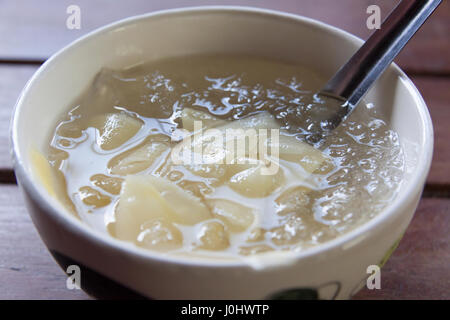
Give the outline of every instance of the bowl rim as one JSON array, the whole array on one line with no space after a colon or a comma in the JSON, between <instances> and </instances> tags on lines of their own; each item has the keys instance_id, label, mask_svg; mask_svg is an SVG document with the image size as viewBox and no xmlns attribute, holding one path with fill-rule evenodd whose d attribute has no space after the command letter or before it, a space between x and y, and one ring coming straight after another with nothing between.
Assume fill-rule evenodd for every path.
<instances>
[{"instance_id":1,"label":"bowl rim","mask_svg":"<svg viewBox=\"0 0 450 320\"><path fill-rule=\"evenodd\" d=\"M38 185L31 173L27 171L18 143L19 131L18 124L25 98L36 82L40 81L41 75L49 69L54 62L64 58L65 54L75 49L80 45L96 37L105 35L109 32L149 19L164 17L169 19L187 15L238 13L252 15L257 15L273 19L279 19L305 25L310 28L319 30L337 37L343 37L361 46L363 40L341 29L314 19L280 11L244 6L225 6L197 6L162 10L129 17L106 25L96 29L77 39L55 53L34 73L21 92L14 108L10 129L10 146L14 169L21 186L35 202L39 204L42 210L58 224L67 228L77 235L109 247L114 250L123 251L143 259L149 259L155 262L202 267L252 267L246 259L225 260L212 258L194 258L160 253L138 247L131 243L119 240L95 230L84 222L70 214L67 210ZM433 127L428 109L421 95L412 82L396 64L392 63L389 67L407 88L415 103L423 128L421 134L423 142L420 146L422 151L418 158L416 171L401 194L397 195L391 204L367 222L344 234L324 243L298 252L287 252L286 256L296 261L319 255L325 255L359 239L363 235L371 230L378 228L392 220L401 211L400 207L407 203L409 198L420 191L430 168L433 151Z\"/></svg>"}]
</instances>

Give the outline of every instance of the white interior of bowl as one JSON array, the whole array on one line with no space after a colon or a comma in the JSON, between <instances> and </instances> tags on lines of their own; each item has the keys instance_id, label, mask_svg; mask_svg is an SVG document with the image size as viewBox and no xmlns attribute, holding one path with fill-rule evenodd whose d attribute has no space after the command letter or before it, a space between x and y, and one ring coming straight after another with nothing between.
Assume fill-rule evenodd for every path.
<instances>
[{"instance_id":1,"label":"white interior of bowl","mask_svg":"<svg viewBox=\"0 0 450 320\"><path fill-rule=\"evenodd\" d=\"M96 234L77 220L69 216L59 204L46 194L31 173L28 153L32 146L43 150L58 117L69 109L69 104L87 87L97 72L103 67L119 68L163 57L202 53L238 53L270 57L305 65L327 77L331 76L361 44L361 40L335 28L305 18L258 9L216 8L174 10L132 18L103 28L77 41L54 56L34 75L19 99L13 122L12 137L17 173L25 179L25 187L38 194L52 208L53 214L63 215L67 222L83 229L93 237L117 246L124 246L117 241L104 235ZM407 170L403 187L392 205L367 224L335 240L310 250L310 254L342 244L393 215L407 197L421 187L429 168L432 150L432 131L431 122L425 104L416 89L397 67L391 66L364 99L375 105L384 119L398 132L405 151ZM141 254L158 256L150 251ZM143 250L126 246L127 250Z\"/></svg>"}]
</instances>

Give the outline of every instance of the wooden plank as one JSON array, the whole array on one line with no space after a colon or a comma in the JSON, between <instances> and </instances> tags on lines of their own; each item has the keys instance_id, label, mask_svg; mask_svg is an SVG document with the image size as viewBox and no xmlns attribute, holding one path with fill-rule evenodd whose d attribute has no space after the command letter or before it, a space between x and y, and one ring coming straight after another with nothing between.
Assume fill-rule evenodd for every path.
<instances>
[{"instance_id":1,"label":"wooden plank","mask_svg":"<svg viewBox=\"0 0 450 320\"><path fill-rule=\"evenodd\" d=\"M417 212L398 247L381 271L381 290L375 290L362 289L354 298L359 299L384 299L388 300L399 299L450 299L450 279L449 275L450 257L450 237L448 232L450 228L450 199L422 199Z\"/></svg>"},{"instance_id":2,"label":"wooden plank","mask_svg":"<svg viewBox=\"0 0 450 320\"><path fill-rule=\"evenodd\" d=\"M448 266L450 265L450 238L448 232L450 225L450 199L423 199L413 220L398 248L382 270L382 289L374 291L364 290L357 294L356 299L414 299L418 298L433 299L450 299L450 282ZM52 259L39 238L24 207L22 199L16 186L10 186L0 185L0 253L0 299L88 299L82 291L67 290L65 284L65 275Z\"/></svg>"},{"instance_id":3,"label":"wooden plank","mask_svg":"<svg viewBox=\"0 0 450 320\"><path fill-rule=\"evenodd\" d=\"M428 106L433 122L435 135L434 152L431 170L426 183L433 185L450 185L450 125L450 78L428 77L412 77L413 81L421 93Z\"/></svg>"},{"instance_id":4,"label":"wooden plank","mask_svg":"<svg viewBox=\"0 0 450 320\"><path fill-rule=\"evenodd\" d=\"M54 1L49 0L21 2L13 0L7 0L0 3L0 38L2 42L0 49L0 59L26 59L37 60L47 58L57 50L82 35L94 29L117 20L130 16L158 10L199 5L212 5L211 1L205 0L175 0L169 1L157 0L151 1L135 0L115 2L113 6L106 0L91 1L87 0L80 0L75 3L81 7L81 30L70 30L66 28L67 7L74 2L70 0ZM338 1L322 0L281 0L277 1L265 0L217 0L213 4L253 6L289 12L306 16L322 21L346 30L363 38L367 38L371 31L366 28L367 7L372 4L380 5L383 20L398 1L386 0L342 0ZM410 42L397 60L402 67L417 73L450 73L450 45L448 38L450 31L450 1L444 1L432 17Z\"/></svg>"},{"instance_id":5,"label":"wooden plank","mask_svg":"<svg viewBox=\"0 0 450 320\"><path fill-rule=\"evenodd\" d=\"M10 182L12 176L6 171L12 167L9 149L9 131L10 121L15 103L22 89L25 85L27 81L38 67L27 65L10 65L0 64L0 178L2 182Z\"/></svg>"},{"instance_id":6,"label":"wooden plank","mask_svg":"<svg viewBox=\"0 0 450 320\"><path fill-rule=\"evenodd\" d=\"M25 208L17 186L0 185L0 299L89 299L87 295L80 290L68 290L66 286L66 276L51 257L38 235Z\"/></svg>"},{"instance_id":7,"label":"wooden plank","mask_svg":"<svg viewBox=\"0 0 450 320\"><path fill-rule=\"evenodd\" d=\"M414 36L399 55L396 61L399 65L410 73L423 74L450 75L450 1L444 0L435 12L418 32Z\"/></svg>"},{"instance_id":8,"label":"wooden plank","mask_svg":"<svg viewBox=\"0 0 450 320\"><path fill-rule=\"evenodd\" d=\"M338 1L322 0L222 0L213 1L207 0L154 0L150 1L142 0L116 1L113 6L109 0L99 0L95 1L81 0L74 2L70 0L53 1L49 0L21 2L11 0L1 1L0 20L0 36L2 43L0 50L0 57L18 59L45 59L57 50L80 36L96 28L123 18L131 16L164 9L206 5L232 5L251 6L288 12L302 15L326 22L365 38L372 32L366 27L367 7L372 4L380 5L382 18L386 17L399 0L342 0ZM66 8L72 4L77 4L81 10L81 30L70 30L66 28Z\"/></svg>"}]
</instances>

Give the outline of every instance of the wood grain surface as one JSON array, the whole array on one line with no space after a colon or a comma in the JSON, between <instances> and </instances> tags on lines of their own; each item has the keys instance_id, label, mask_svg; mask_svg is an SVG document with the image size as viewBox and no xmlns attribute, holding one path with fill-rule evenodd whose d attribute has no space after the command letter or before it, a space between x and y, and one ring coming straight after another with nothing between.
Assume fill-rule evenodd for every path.
<instances>
[{"instance_id":1,"label":"wood grain surface","mask_svg":"<svg viewBox=\"0 0 450 320\"><path fill-rule=\"evenodd\" d=\"M450 245L448 233L450 229L450 199L430 199L424 198L421 202L412 221L398 247L381 271L381 290L371 290L365 289L359 292L354 298L358 299L450 299L450 279L449 275L450 259Z\"/></svg>"},{"instance_id":2,"label":"wood grain surface","mask_svg":"<svg viewBox=\"0 0 450 320\"><path fill-rule=\"evenodd\" d=\"M131 0L127 1L89 0L30 1L0 0L0 239L0 299L92 299L81 290L66 290L66 277L47 251L39 237L27 213L14 178L9 152L9 122L16 99L26 83L42 62L63 46L94 29L122 18L163 9L202 5L220 4L251 6L278 10L307 16L336 26L365 39L372 33L364 26L367 17L366 8L371 4L380 5L383 19L399 1L392 0L227 0L210 1L204 0ZM426 100L433 121L435 134L435 148L432 166L425 191L418 210L399 247L382 270L382 290L363 289L354 299L450 299L450 176L450 115L450 1L444 0L441 6L407 46L396 61L410 76ZM66 28L67 8L71 4L80 5L82 26L80 30L70 30Z\"/></svg>"},{"instance_id":3,"label":"wood grain surface","mask_svg":"<svg viewBox=\"0 0 450 320\"><path fill-rule=\"evenodd\" d=\"M66 276L53 259L38 235L27 212L17 186L13 185L0 185L0 299L86 299L87 295L80 290L68 290L66 286Z\"/></svg>"}]
</instances>

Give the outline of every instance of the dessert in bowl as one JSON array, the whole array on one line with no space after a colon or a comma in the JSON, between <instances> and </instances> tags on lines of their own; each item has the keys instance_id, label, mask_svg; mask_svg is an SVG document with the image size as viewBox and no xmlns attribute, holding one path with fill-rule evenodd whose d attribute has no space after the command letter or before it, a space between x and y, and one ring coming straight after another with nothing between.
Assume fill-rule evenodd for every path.
<instances>
[{"instance_id":1,"label":"dessert in bowl","mask_svg":"<svg viewBox=\"0 0 450 320\"><path fill-rule=\"evenodd\" d=\"M127 19L89 34L56 54L33 77L19 99L13 122L12 137L16 172L32 217L45 243L56 256L63 256L149 298L271 298L314 291L319 298L348 298L364 284L368 265L382 264L405 230L416 208L429 167L432 153L432 126L425 104L414 86L396 66L391 66L368 94L363 105L357 109L324 145L309 144L285 127L279 115L307 106L304 97L318 88L360 45L361 41L342 31L306 18L259 9L211 7L167 11ZM277 153L262 154L260 148L243 147L243 160L228 153L224 141L209 143L228 129L255 129L257 146ZM174 152L197 146L209 150L199 163L175 163ZM261 129L279 131L279 136L262 136ZM272 167L277 167L270 175L263 172ZM240 140L237 133L231 140Z\"/></svg>"}]
</instances>

